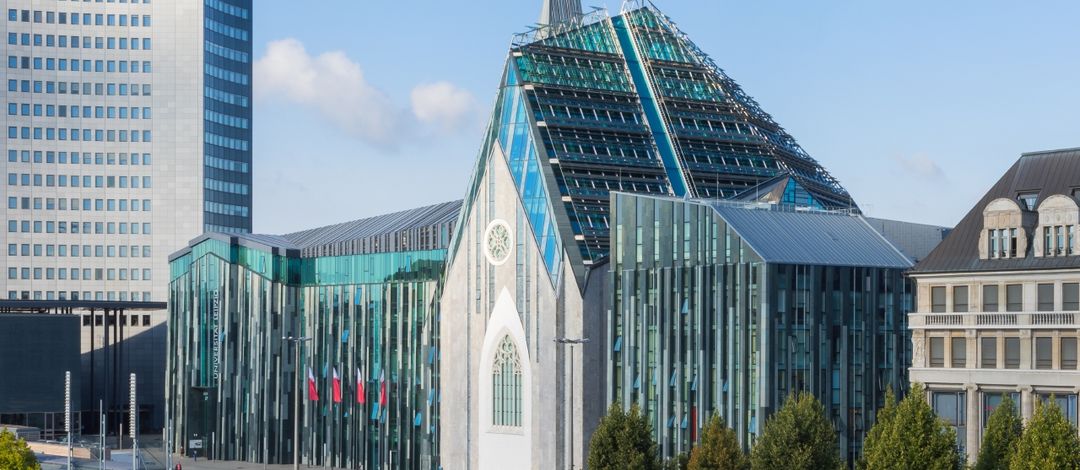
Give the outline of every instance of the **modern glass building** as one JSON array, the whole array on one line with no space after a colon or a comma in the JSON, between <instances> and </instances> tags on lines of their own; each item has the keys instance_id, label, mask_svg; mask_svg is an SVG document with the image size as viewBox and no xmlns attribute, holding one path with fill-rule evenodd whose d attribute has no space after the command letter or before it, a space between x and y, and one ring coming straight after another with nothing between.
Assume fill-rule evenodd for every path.
<instances>
[{"instance_id":1,"label":"modern glass building","mask_svg":"<svg viewBox=\"0 0 1080 470\"><path fill-rule=\"evenodd\" d=\"M766 419L792 392L807 391L819 397L839 435L841 455L853 463L889 387L900 396L906 388L905 371L911 357L905 319L912 299L904 273L913 262L858 214L812 210L784 204L754 204L615 194L612 207L613 227L607 339L607 399L627 406L636 402L648 416L664 458L689 451L701 428L714 413L724 417L746 447L750 447Z\"/></svg>"},{"instance_id":2,"label":"modern glass building","mask_svg":"<svg viewBox=\"0 0 1080 470\"><path fill-rule=\"evenodd\" d=\"M301 461L308 465L347 468L434 468L437 463L439 389L437 300L446 254L460 206L457 201L279 236L210 233L196 239L186 248L171 256L169 347L166 400L177 444L201 438L205 454L212 458L278 463L292 463L294 425L301 420ZM301 388L299 414L294 407L294 387L310 373L318 392L311 396L305 383ZM301 344L300 364L286 336L312 338Z\"/></svg>"},{"instance_id":3,"label":"modern glass building","mask_svg":"<svg viewBox=\"0 0 1080 470\"><path fill-rule=\"evenodd\" d=\"M246 232L251 230L252 0L170 0L50 1L10 0L5 2L6 21L0 22L6 64L2 90L4 139L0 139L0 165L5 178L3 216L8 225L2 234L6 254L0 257L0 294L7 299L164 302L168 294L168 255L205 231ZM165 311L153 311L121 325L122 337L162 345ZM122 372L136 372L150 385L145 396L162 397L164 356L135 356ZM91 324L83 322L83 354L90 353L91 344L104 345L103 327L92 333ZM158 398L149 424L160 429L163 406Z\"/></svg>"},{"instance_id":4,"label":"modern glass building","mask_svg":"<svg viewBox=\"0 0 1080 470\"><path fill-rule=\"evenodd\" d=\"M606 332L613 218L609 199L613 191L663 197L724 199L748 197L780 178L798 185L789 197L802 205L824 209L858 210L845 189L667 17L647 1L626 1L618 15L600 9L584 14L579 1L546 0L539 26L513 38L502 73L496 102L465 199L457 232L450 246L441 304L442 334L455 339L443 347L440 367L446 402L459 404L442 408L441 459L446 468L581 468L591 432L606 408L607 386L602 373L610 346ZM520 388L503 389L506 358L520 378ZM566 340L590 338L586 345L568 346ZM513 412L509 423L502 418L507 405Z\"/></svg>"}]
</instances>

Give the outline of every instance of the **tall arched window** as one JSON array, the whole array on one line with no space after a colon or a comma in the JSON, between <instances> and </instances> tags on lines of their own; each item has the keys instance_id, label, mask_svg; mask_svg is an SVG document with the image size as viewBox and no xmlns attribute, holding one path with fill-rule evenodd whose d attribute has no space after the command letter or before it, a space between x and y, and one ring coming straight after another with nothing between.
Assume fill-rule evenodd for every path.
<instances>
[{"instance_id":1,"label":"tall arched window","mask_svg":"<svg viewBox=\"0 0 1080 470\"><path fill-rule=\"evenodd\" d=\"M497 348L492 370L493 382L493 422L494 426L521 427L522 404L522 371L517 349L510 336L504 336Z\"/></svg>"}]
</instances>

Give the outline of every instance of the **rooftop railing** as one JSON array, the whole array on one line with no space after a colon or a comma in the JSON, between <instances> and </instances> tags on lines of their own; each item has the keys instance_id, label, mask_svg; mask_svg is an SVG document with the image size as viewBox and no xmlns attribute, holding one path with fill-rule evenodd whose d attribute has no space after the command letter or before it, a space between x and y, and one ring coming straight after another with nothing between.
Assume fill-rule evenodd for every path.
<instances>
[{"instance_id":1,"label":"rooftop railing","mask_svg":"<svg viewBox=\"0 0 1080 470\"><path fill-rule=\"evenodd\" d=\"M1058 328L1069 329L1080 328L1080 312L1042 311L1038 312L974 312L952 313L929 313L921 312L908 314L909 326L913 329L1053 329Z\"/></svg>"}]
</instances>

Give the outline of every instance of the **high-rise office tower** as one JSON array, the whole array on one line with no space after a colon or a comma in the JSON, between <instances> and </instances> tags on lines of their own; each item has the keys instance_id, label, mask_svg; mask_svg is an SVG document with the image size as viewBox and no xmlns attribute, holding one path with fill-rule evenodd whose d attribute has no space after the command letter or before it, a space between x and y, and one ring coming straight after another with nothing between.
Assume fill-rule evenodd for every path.
<instances>
[{"instance_id":1,"label":"high-rise office tower","mask_svg":"<svg viewBox=\"0 0 1080 470\"><path fill-rule=\"evenodd\" d=\"M6 60L4 166L6 177L4 284L8 299L165 300L168 274L166 256L203 231L248 232L251 227L251 0L190 0L162 2L143 0L46 1L8 0L7 21L3 22Z\"/></svg>"},{"instance_id":2,"label":"high-rise office tower","mask_svg":"<svg viewBox=\"0 0 1080 470\"><path fill-rule=\"evenodd\" d=\"M169 278L167 256L204 231L249 232L251 227L252 0L7 0L3 27L5 68L2 158L5 198L1 292L9 299L66 300L165 301ZM128 338L165 321L163 313L121 322Z\"/></svg>"}]
</instances>

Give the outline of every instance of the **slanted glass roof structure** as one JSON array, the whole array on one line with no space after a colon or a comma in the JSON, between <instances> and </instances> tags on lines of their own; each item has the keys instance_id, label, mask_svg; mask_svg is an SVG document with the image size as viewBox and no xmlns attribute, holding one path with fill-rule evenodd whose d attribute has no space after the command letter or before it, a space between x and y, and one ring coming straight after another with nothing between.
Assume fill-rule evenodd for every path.
<instances>
[{"instance_id":1,"label":"slanted glass roof structure","mask_svg":"<svg viewBox=\"0 0 1080 470\"><path fill-rule=\"evenodd\" d=\"M580 279L585 267L608 256L610 225L608 203L610 191L715 199L730 198L783 174L797 180L802 192L798 198L819 209L858 209L845 189L667 17L647 1L626 2L618 15L610 16L604 9L561 18L514 37L489 131L466 204L471 205L487 157L500 153L509 161L537 241L544 249L544 258L553 278L558 276L561 245L576 245L567 251Z\"/></svg>"}]
</instances>

